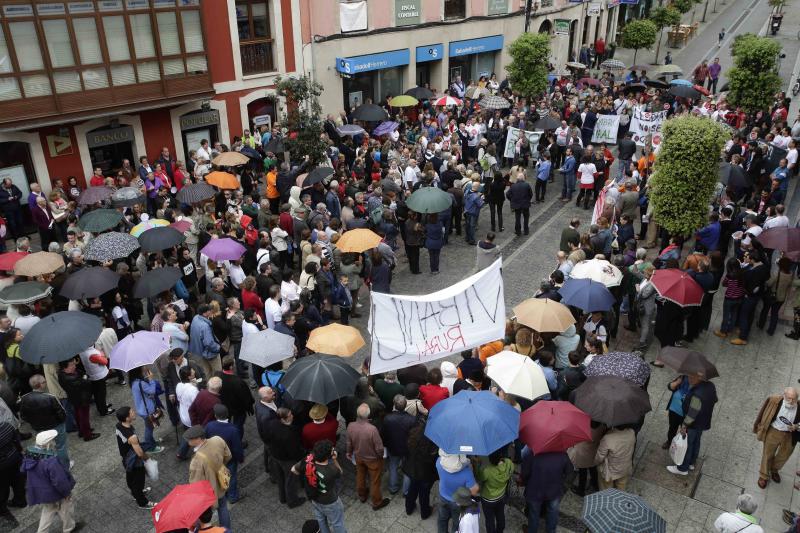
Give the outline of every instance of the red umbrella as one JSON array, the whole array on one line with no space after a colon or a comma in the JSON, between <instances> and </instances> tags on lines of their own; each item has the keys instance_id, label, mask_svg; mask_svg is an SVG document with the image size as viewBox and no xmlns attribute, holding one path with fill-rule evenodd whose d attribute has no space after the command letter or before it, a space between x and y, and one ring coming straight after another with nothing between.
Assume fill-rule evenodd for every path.
<instances>
[{"instance_id":1,"label":"red umbrella","mask_svg":"<svg viewBox=\"0 0 800 533\"><path fill-rule=\"evenodd\" d=\"M520 419L520 439L532 449L535 454L550 452L562 452L580 442L591 440L590 417L585 413L567 401L539 401L532 407L523 412Z\"/></svg>"},{"instance_id":2,"label":"red umbrella","mask_svg":"<svg viewBox=\"0 0 800 533\"><path fill-rule=\"evenodd\" d=\"M702 86L703 85L693 85L693 88L702 94L706 96L710 96L710 91Z\"/></svg>"},{"instance_id":3,"label":"red umbrella","mask_svg":"<svg viewBox=\"0 0 800 533\"><path fill-rule=\"evenodd\" d=\"M29 254L26 252L8 252L6 253L0 254L0 271L12 271L17 261Z\"/></svg>"},{"instance_id":4,"label":"red umbrella","mask_svg":"<svg viewBox=\"0 0 800 533\"><path fill-rule=\"evenodd\" d=\"M759 242L764 248L786 252L796 252L800 251L800 228L795 228L781 227L768 229L762 232L757 238Z\"/></svg>"},{"instance_id":5,"label":"red umbrella","mask_svg":"<svg viewBox=\"0 0 800 533\"><path fill-rule=\"evenodd\" d=\"M601 85L599 81L599 80L592 78L585 77L578 80L578 83L586 85L599 87Z\"/></svg>"},{"instance_id":6,"label":"red umbrella","mask_svg":"<svg viewBox=\"0 0 800 533\"><path fill-rule=\"evenodd\" d=\"M193 528L199 517L205 510L214 505L217 499L211 484L207 480L203 480L189 484L175 486L171 492L156 505L151 512L153 517L156 533L161 533L181 529L189 529Z\"/></svg>"},{"instance_id":7,"label":"red umbrella","mask_svg":"<svg viewBox=\"0 0 800 533\"><path fill-rule=\"evenodd\" d=\"M704 292L702 288L688 273L678 269L661 269L655 271L650 280L661 297L674 303L682 307L691 306L700 306Z\"/></svg>"},{"instance_id":8,"label":"red umbrella","mask_svg":"<svg viewBox=\"0 0 800 533\"><path fill-rule=\"evenodd\" d=\"M189 230L191 226L191 222L187 220L180 220L170 224L170 228L171 227L175 229L181 233L184 233Z\"/></svg>"}]
</instances>

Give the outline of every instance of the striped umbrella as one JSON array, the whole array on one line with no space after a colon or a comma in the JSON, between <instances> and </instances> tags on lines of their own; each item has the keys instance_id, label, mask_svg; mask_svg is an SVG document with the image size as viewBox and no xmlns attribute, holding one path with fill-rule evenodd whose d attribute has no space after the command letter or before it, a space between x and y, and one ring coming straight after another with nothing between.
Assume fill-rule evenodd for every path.
<instances>
[{"instance_id":1,"label":"striped umbrella","mask_svg":"<svg viewBox=\"0 0 800 533\"><path fill-rule=\"evenodd\" d=\"M623 62L616 59L607 59L601 63L600 67L604 70L617 71L622 71L626 70L626 66Z\"/></svg>"},{"instance_id":2,"label":"striped umbrella","mask_svg":"<svg viewBox=\"0 0 800 533\"><path fill-rule=\"evenodd\" d=\"M480 100L478 104L482 109L491 110L495 110L506 109L511 107L511 103L506 99L500 96L492 95L487 95Z\"/></svg>"},{"instance_id":3,"label":"striped umbrella","mask_svg":"<svg viewBox=\"0 0 800 533\"><path fill-rule=\"evenodd\" d=\"M450 96L442 96L434 101L433 104L437 106L458 106L462 105L462 101L460 99Z\"/></svg>"},{"instance_id":4,"label":"striped umbrella","mask_svg":"<svg viewBox=\"0 0 800 533\"><path fill-rule=\"evenodd\" d=\"M584 497L584 505L581 519L591 533L664 533L666 529L666 521L653 510L645 500L636 495L615 489L607 489Z\"/></svg>"},{"instance_id":5,"label":"striped umbrella","mask_svg":"<svg viewBox=\"0 0 800 533\"><path fill-rule=\"evenodd\" d=\"M170 222L164 219L149 219L138 224L131 229L130 234L137 238L141 235L146 231L158 227L169 226Z\"/></svg>"}]
</instances>

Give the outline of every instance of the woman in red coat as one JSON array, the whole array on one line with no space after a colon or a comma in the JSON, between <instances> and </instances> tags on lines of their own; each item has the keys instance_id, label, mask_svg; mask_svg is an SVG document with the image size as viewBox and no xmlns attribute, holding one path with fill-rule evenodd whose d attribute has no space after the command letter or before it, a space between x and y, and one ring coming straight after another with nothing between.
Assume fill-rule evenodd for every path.
<instances>
[{"instance_id":1,"label":"woman in red coat","mask_svg":"<svg viewBox=\"0 0 800 533\"><path fill-rule=\"evenodd\" d=\"M247 311L249 309L253 309L264 320L264 304L262 300L258 295L256 291L256 279L252 276L247 276L241 284L241 293L242 307L243 311Z\"/></svg>"}]
</instances>

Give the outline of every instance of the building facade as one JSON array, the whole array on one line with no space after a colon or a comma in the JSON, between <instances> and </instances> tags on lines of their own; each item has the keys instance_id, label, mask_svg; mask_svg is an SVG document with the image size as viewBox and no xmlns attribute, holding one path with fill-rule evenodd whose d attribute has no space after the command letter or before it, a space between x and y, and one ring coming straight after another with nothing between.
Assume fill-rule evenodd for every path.
<instances>
[{"instance_id":1,"label":"building facade","mask_svg":"<svg viewBox=\"0 0 800 533\"><path fill-rule=\"evenodd\" d=\"M136 163L142 155L155 161L164 146L179 160L185 160L203 138L228 144L254 123L269 124L277 119L279 103L275 94L275 79L280 75L298 75L302 59L299 25L300 0L102 0L50 2L27 0L0 1L0 178L10 177L24 192L36 181L48 192L54 179L75 176L82 185L96 166L111 175L126 158Z\"/></svg>"},{"instance_id":2,"label":"building facade","mask_svg":"<svg viewBox=\"0 0 800 533\"><path fill-rule=\"evenodd\" d=\"M301 0L301 13L304 69L325 87L321 103L326 112L351 109L366 101L383 102L388 95L397 95L412 87L426 84L442 92L457 75L465 81L494 73L502 81L509 58L506 46L524 32L526 0L371 0L365 1ZM610 42L615 36L619 1L603 0L582 3L563 0L537 0L532 3L533 13L529 29L552 35L552 61L558 70L577 53L582 43L590 43L601 36Z\"/></svg>"}]
</instances>

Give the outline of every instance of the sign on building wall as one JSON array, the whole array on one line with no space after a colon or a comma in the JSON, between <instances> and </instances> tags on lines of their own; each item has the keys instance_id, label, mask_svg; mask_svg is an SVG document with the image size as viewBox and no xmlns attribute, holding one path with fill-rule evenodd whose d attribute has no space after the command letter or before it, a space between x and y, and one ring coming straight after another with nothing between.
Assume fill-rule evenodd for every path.
<instances>
[{"instance_id":1,"label":"sign on building wall","mask_svg":"<svg viewBox=\"0 0 800 533\"><path fill-rule=\"evenodd\" d=\"M416 62L418 63L430 61L436 61L441 60L444 56L444 49L442 44L432 44L434 45L420 46L416 47Z\"/></svg>"},{"instance_id":2,"label":"sign on building wall","mask_svg":"<svg viewBox=\"0 0 800 533\"><path fill-rule=\"evenodd\" d=\"M49 151L51 157L55 157L72 154L72 145L70 136L48 135L46 139Z\"/></svg>"},{"instance_id":3,"label":"sign on building wall","mask_svg":"<svg viewBox=\"0 0 800 533\"><path fill-rule=\"evenodd\" d=\"M199 128L211 125L219 124L220 119L218 110L211 110L203 112L186 114L180 117L180 124L181 130L187 130Z\"/></svg>"},{"instance_id":4,"label":"sign on building wall","mask_svg":"<svg viewBox=\"0 0 800 533\"><path fill-rule=\"evenodd\" d=\"M93 148L126 142L132 142L134 139L134 134L132 126L124 126L122 127L89 132L87 135L87 140L88 148Z\"/></svg>"},{"instance_id":5,"label":"sign on building wall","mask_svg":"<svg viewBox=\"0 0 800 533\"><path fill-rule=\"evenodd\" d=\"M504 14L508 13L508 6L509 0L489 0L488 7L488 15L495 15Z\"/></svg>"},{"instance_id":6,"label":"sign on building wall","mask_svg":"<svg viewBox=\"0 0 800 533\"><path fill-rule=\"evenodd\" d=\"M395 25L398 26L414 25L421 23L421 16L423 0L395 0Z\"/></svg>"},{"instance_id":7,"label":"sign on building wall","mask_svg":"<svg viewBox=\"0 0 800 533\"><path fill-rule=\"evenodd\" d=\"M570 29L570 20L559 19L555 19L554 24L554 33L557 35L569 35Z\"/></svg>"},{"instance_id":8,"label":"sign on building wall","mask_svg":"<svg viewBox=\"0 0 800 533\"><path fill-rule=\"evenodd\" d=\"M590 16L596 16L600 15L601 9L601 4L599 3L590 3L587 9L587 15Z\"/></svg>"}]
</instances>

